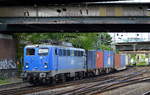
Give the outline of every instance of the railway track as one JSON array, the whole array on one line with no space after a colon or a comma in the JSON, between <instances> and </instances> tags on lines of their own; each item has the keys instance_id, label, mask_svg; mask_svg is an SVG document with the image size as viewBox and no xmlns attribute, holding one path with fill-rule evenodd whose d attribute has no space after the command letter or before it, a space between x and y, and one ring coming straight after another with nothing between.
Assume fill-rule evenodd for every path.
<instances>
[{"instance_id":1,"label":"railway track","mask_svg":"<svg viewBox=\"0 0 150 95\"><path fill-rule=\"evenodd\" d=\"M142 95L150 95L150 91L146 92Z\"/></svg>"},{"instance_id":2,"label":"railway track","mask_svg":"<svg viewBox=\"0 0 150 95\"><path fill-rule=\"evenodd\" d=\"M63 83L59 83L55 85L50 85L36 86L30 86L32 85L28 86L19 88L10 89L0 90L0 95L7 95L5 94L9 95L16 94L14 95L19 95L29 93L41 91L51 89L65 87L70 86L75 84L88 83L89 82L100 81L108 79L112 79L110 78L115 77L117 76L107 75L109 76L101 76L101 78L96 77L94 78L80 80L72 81Z\"/></svg>"},{"instance_id":3,"label":"railway track","mask_svg":"<svg viewBox=\"0 0 150 95\"><path fill-rule=\"evenodd\" d=\"M90 84L82 85L78 86L78 88L66 90L67 91L62 91L58 92L58 91L54 93L50 93L52 94L57 95L83 95L87 94L91 95L92 94L96 94L94 93L100 90L101 91L106 89L104 88L111 87L113 85L117 84L121 84L121 83L126 81L127 82L133 78L143 74L147 71L143 70L143 72L138 72L140 73L134 72L133 72L129 74L124 75L115 77L114 78L103 81L97 82ZM136 80L135 78L133 81Z\"/></svg>"},{"instance_id":4,"label":"railway track","mask_svg":"<svg viewBox=\"0 0 150 95\"><path fill-rule=\"evenodd\" d=\"M144 69L143 72L140 72L139 71L142 71L140 70L138 71L136 72L131 73L133 74L129 73L131 74L127 74L123 76L117 76L110 78L112 79L106 79L101 81L100 82L99 81L95 81L95 83L93 83L93 82L88 84L89 83L78 85L80 84L75 84L80 86L74 87L75 88L64 90L66 89L60 90L62 91L56 90L57 91L54 90L50 91L49 90L47 94L45 94L46 95L48 94L51 95L77 95L75 94L79 95L77 94L80 93L86 90L88 91L89 89L86 88L91 88L97 86L97 85L102 85L107 83L110 82L111 82L120 78L125 79L129 79L140 75L146 72ZM36 95L41 95L44 93L42 93L37 94L36 92ZM138 72L139 72L140 73L136 73ZM86 94L88 93L83 93Z\"/></svg>"},{"instance_id":5,"label":"railway track","mask_svg":"<svg viewBox=\"0 0 150 95\"><path fill-rule=\"evenodd\" d=\"M18 82L16 83L7 84L3 85L0 85L0 91L7 90L14 88L19 88L29 86L31 84L24 82Z\"/></svg>"},{"instance_id":6,"label":"railway track","mask_svg":"<svg viewBox=\"0 0 150 95\"><path fill-rule=\"evenodd\" d=\"M36 92L36 95L38 95L38 93L39 91L53 90L53 91L50 93L48 94L61 95L66 94L70 95L75 94L80 95L89 93L93 94L101 92L102 90L105 91L111 89L118 84L118 85L124 82L124 84L129 81L134 81L133 79L137 80L139 80L135 78L143 78L139 76L141 76L145 73L148 72L148 69L128 69L128 70L117 73L113 73L108 75L102 76L87 79L72 81L59 84L61 83L59 83L56 85L50 85L36 86L32 86L30 85L18 88L9 89L1 90L0 88L0 95L20 95L24 94L33 93L35 95L34 93ZM63 89L64 90L56 91L52 89L58 89L61 88L65 88ZM69 89L66 87L72 87L71 89L69 88ZM124 81L124 80L128 80L128 81ZM124 74L125 73L127 74Z\"/></svg>"}]
</instances>

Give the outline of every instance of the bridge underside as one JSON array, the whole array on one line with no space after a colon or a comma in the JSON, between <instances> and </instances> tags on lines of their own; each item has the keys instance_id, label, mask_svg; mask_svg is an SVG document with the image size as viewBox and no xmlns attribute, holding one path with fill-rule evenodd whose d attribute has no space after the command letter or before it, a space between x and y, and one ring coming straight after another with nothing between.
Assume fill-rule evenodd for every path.
<instances>
[{"instance_id":1,"label":"bridge underside","mask_svg":"<svg viewBox=\"0 0 150 95\"><path fill-rule=\"evenodd\" d=\"M132 42L124 43L120 43L116 44L116 49L123 52L128 53L150 53L150 41L145 41L147 42Z\"/></svg>"},{"instance_id":2,"label":"bridge underside","mask_svg":"<svg viewBox=\"0 0 150 95\"><path fill-rule=\"evenodd\" d=\"M0 25L0 32L8 33L17 32L142 32L140 31L149 32L150 30L149 25L150 27L150 25L146 24L120 24L122 25L118 24L7 24L3 25Z\"/></svg>"},{"instance_id":3,"label":"bridge underside","mask_svg":"<svg viewBox=\"0 0 150 95\"><path fill-rule=\"evenodd\" d=\"M74 3L89 2L95 2L110 1L121 1L119 0L0 0L0 5L3 5L1 6L6 5L32 5L36 4L41 5L56 4L65 4Z\"/></svg>"},{"instance_id":4,"label":"bridge underside","mask_svg":"<svg viewBox=\"0 0 150 95\"><path fill-rule=\"evenodd\" d=\"M3 32L119 32L117 31L124 32L135 32L133 31L145 32L150 31L150 27L149 29L150 23L150 18L148 17L143 17L139 16L141 17L0 17L0 31Z\"/></svg>"},{"instance_id":5,"label":"bridge underside","mask_svg":"<svg viewBox=\"0 0 150 95\"><path fill-rule=\"evenodd\" d=\"M122 51L119 53L128 54L150 54L150 51Z\"/></svg>"}]
</instances>

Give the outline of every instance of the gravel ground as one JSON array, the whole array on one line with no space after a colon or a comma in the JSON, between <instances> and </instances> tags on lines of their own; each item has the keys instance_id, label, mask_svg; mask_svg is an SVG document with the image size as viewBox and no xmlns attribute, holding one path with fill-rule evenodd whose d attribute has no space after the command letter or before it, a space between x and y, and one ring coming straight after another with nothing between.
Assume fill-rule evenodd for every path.
<instances>
[{"instance_id":1,"label":"gravel ground","mask_svg":"<svg viewBox=\"0 0 150 95\"><path fill-rule=\"evenodd\" d=\"M147 82L144 82L131 85L130 85L116 89L109 91L99 94L96 95L144 95L142 94L148 91L150 91L150 81Z\"/></svg>"}]
</instances>

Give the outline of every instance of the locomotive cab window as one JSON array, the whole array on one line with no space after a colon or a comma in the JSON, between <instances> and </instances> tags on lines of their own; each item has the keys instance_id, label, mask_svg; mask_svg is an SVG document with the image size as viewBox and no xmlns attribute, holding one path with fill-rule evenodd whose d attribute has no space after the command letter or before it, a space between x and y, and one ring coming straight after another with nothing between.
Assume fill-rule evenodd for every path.
<instances>
[{"instance_id":1,"label":"locomotive cab window","mask_svg":"<svg viewBox=\"0 0 150 95\"><path fill-rule=\"evenodd\" d=\"M78 56L78 51L75 51L75 56Z\"/></svg>"},{"instance_id":2,"label":"locomotive cab window","mask_svg":"<svg viewBox=\"0 0 150 95\"><path fill-rule=\"evenodd\" d=\"M74 51L72 49L71 54L71 56L74 56Z\"/></svg>"},{"instance_id":3,"label":"locomotive cab window","mask_svg":"<svg viewBox=\"0 0 150 95\"><path fill-rule=\"evenodd\" d=\"M80 51L78 51L78 56L81 56Z\"/></svg>"},{"instance_id":4,"label":"locomotive cab window","mask_svg":"<svg viewBox=\"0 0 150 95\"><path fill-rule=\"evenodd\" d=\"M38 50L38 54L41 56L47 56L48 54L48 50L49 52L48 48L41 48Z\"/></svg>"},{"instance_id":5,"label":"locomotive cab window","mask_svg":"<svg viewBox=\"0 0 150 95\"><path fill-rule=\"evenodd\" d=\"M67 56L70 56L70 50L67 50Z\"/></svg>"},{"instance_id":6,"label":"locomotive cab window","mask_svg":"<svg viewBox=\"0 0 150 95\"><path fill-rule=\"evenodd\" d=\"M66 56L66 50L63 50L63 56Z\"/></svg>"},{"instance_id":7,"label":"locomotive cab window","mask_svg":"<svg viewBox=\"0 0 150 95\"><path fill-rule=\"evenodd\" d=\"M81 56L83 56L83 51L81 51Z\"/></svg>"},{"instance_id":8,"label":"locomotive cab window","mask_svg":"<svg viewBox=\"0 0 150 95\"><path fill-rule=\"evenodd\" d=\"M35 55L35 49L31 48L27 48L26 50L26 54L27 56L34 55Z\"/></svg>"},{"instance_id":9,"label":"locomotive cab window","mask_svg":"<svg viewBox=\"0 0 150 95\"><path fill-rule=\"evenodd\" d=\"M55 55L58 55L58 51L59 50L55 49Z\"/></svg>"},{"instance_id":10,"label":"locomotive cab window","mask_svg":"<svg viewBox=\"0 0 150 95\"><path fill-rule=\"evenodd\" d=\"M59 49L59 56L62 56L62 49Z\"/></svg>"}]
</instances>

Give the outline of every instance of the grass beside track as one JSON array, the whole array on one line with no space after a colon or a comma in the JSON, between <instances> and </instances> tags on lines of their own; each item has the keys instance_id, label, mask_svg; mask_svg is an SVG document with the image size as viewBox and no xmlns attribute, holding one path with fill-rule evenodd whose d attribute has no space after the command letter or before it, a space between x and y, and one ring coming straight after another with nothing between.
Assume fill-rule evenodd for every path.
<instances>
[{"instance_id":1,"label":"grass beside track","mask_svg":"<svg viewBox=\"0 0 150 95\"><path fill-rule=\"evenodd\" d=\"M12 83L10 81L4 78L0 78L0 85Z\"/></svg>"}]
</instances>

